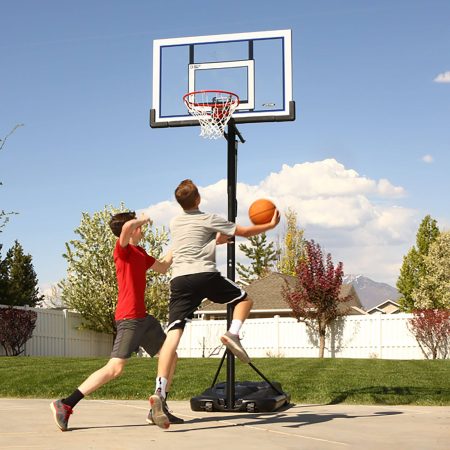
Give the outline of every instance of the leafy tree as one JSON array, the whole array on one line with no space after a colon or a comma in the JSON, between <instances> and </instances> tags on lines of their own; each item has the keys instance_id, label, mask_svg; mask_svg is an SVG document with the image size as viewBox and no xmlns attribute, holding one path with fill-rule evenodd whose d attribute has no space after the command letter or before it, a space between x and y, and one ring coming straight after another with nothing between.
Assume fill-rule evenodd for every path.
<instances>
[{"instance_id":1,"label":"leafy tree","mask_svg":"<svg viewBox=\"0 0 450 450\"><path fill-rule=\"evenodd\" d=\"M81 223L74 231L80 238L66 243L66 252L63 256L68 261L67 276L60 284L62 300L67 307L77 311L82 315L83 321L82 327L96 331L116 334L114 315L118 293L113 253L117 239L109 229L109 221L112 215L126 210L123 204L118 208L106 205L102 211L95 212L92 216L87 213L82 213ZM147 273L147 286L145 299L148 311L161 320L166 320L168 308L169 284L169 274L162 275L150 270ZM168 236L165 230L153 229L147 226L144 230L143 237L140 245L146 248L147 252L156 258L160 257L164 246L168 241Z\"/></svg>"},{"instance_id":2,"label":"leafy tree","mask_svg":"<svg viewBox=\"0 0 450 450\"><path fill-rule=\"evenodd\" d=\"M8 222L9 220L9 216L13 215L18 213L14 212L8 212L1 209L0 212L0 232L1 234L2 230ZM0 139L0 151L3 149L9 136L10 136L15 132L17 128L18 128L24 125L22 124L18 124L2 139ZM0 182L0 187L2 184L2 182Z\"/></svg>"},{"instance_id":3,"label":"leafy tree","mask_svg":"<svg viewBox=\"0 0 450 450\"><path fill-rule=\"evenodd\" d=\"M25 255L21 244L16 240L13 246L8 251L5 260L0 262L0 285L2 285L2 289L0 292L0 304L16 306L35 306L43 300L43 296L39 295L38 280L33 267L31 255Z\"/></svg>"},{"instance_id":4,"label":"leafy tree","mask_svg":"<svg viewBox=\"0 0 450 450\"><path fill-rule=\"evenodd\" d=\"M432 219L430 215L426 215L419 227L418 232L416 238L416 242L417 248L420 254L424 256L428 254L430 246L436 239L439 236L440 232L435 219Z\"/></svg>"},{"instance_id":5,"label":"leafy tree","mask_svg":"<svg viewBox=\"0 0 450 450\"><path fill-rule=\"evenodd\" d=\"M305 249L304 231L298 227L297 220L297 214L293 209L288 209L285 214L286 220L286 229L282 239L282 243L279 250L279 259L277 263L277 268L278 272L288 275L295 276L295 270L300 260L304 257Z\"/></svg>"},{"instance_id":6,"label":"leafy tree","mask_svg":"<svg viewBox=\"0 0 450 450\"><path fill-rule=\"evenodd\" d=\"M8 278L8 274L7 267L5 262L2 258L1 252L2 248L2 244L0 244L0 304L4 304L5 299L7 295Z\"/></svg>"},{"instance_id":7,"label":"leafy tree","mask_svg":"<svg viewBox=\"0 0 450 450\"><path fill-rule=\"evenodd\" d=\"M404 311L412 311L417 308L412 294L414 290L418 288L420 279L426 275L426 270L424 264L424 257L428 254L430 246L440 234L436 220L432 219L428 214L422 221L416 236L416 245L411 248L407 255L404 256L402 266L400 270L400 275L397 281L397 288L402 295L399 302Z\"/></svg>"},{"instance_id":8,"label":"leafy tree","mask_svg":"<svg viewBox=\"0 0 450 450\"><path fill-rule=\"evenodd\" d=\"M424 355L428 359L437 359L440 355L444 360L450 352L450 310L446 309L423 309L421 310L415 310L413 318L409 320L408 327L416 339Z\"/></svg>"},{"instance_id":9,"label":"leafy tree","mask_svg":"<svg viewBox=\"0 0 450 450\"><path fill-rule=\"evenodd\" d=\"M423 259L424 274L418 281L417 287L412 291L411 296L416 307L422 309L446 309L450 310L450 232L442 232L428 248L428 253Z\"/></svg>"},{"instance_id":10,"label":"leafy tree","mask_svg":"<svg viewBox=\"0 0 450 450\"><path fill-rule=\"evenodd\" d=\"M37 317L37 313L34 311L17 309L12 307L0 308L0 343L4 348L7 356L16 356L23 353L25 344L31 337L36 324Z\"/></svg>"},{"instance_id":11,"label":"leafy tree","mask_svg":"<svg viewBox=\"0 0 450 450\"><path fill-rule=\"evenodd\" d=\"M347 301L348 297L340 297L343 274L343 265L340 261L335 269L329 252L325 259L320 246L313 241L305 241L306 258L301 258L296 268L296 283L294 288L290 288L287 284L283 291L284 298L292 310L293 316L300 322L304 322L309 328L318 333L319 337L319 358L324 357L325 340L327 329L337 317L344 314L338 310L339 304Z\"/></svg>"},{"instance_id":12,"label":"leafy tree","mask_svg":"<svg viewBox=\"0 0 450 450\"><path fill-rule=\"evenodd\" d=\"M248 238L250 244L240 244L239 248L250 260L250 266L246 266L240 263L237 263L237 270L241 281L248 283L265 275L273 266L278 257L278 252L274 248L274 242L267 242L267 238L266 233L262 233Z\"/></svg>"}]
</instances>

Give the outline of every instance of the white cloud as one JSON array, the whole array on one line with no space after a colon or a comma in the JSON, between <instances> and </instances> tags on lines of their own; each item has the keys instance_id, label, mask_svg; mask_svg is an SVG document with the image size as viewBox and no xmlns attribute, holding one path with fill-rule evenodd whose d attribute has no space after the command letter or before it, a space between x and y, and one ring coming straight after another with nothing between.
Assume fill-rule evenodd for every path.
<instances>
[{"instance_id":1,"label":"white cloud","mask_svg":"<svg viewBox=\"0 0 450 450\"><path fill-rule=\"evenodd\" d=\"M428 154L427 154L423 156L422 159L423 162L430 164L434 162L434 159L432 155Z\"/></svg>"},{"instance_id":2,"label":"white cloud","mask_svg":"<svg viewBox=\"0 0 450 450\"><path fill-rule=\"evenodd\" d=\"M417 228L416 211L395 205L396 199L405 195L404 187L394 185L387 179L374 180L358 174L355 170L349 169L334 159L327 159L322 161L309 162L292 166L283 165L280 171L272 173L257 185L250 185L240 182L237 187L238 209L237 222L242 225L250 225L247 213L249 205L256 199L263 197L272 199L281 211L291 208L297 212L300 226L305 229L306 237L320 243L325 252L331 252L334 262L343 261L345 273L362 273L379 281L383 281L395 284L402 258L414 241L415 232ZM199 187L202 198L201 209L227 217L227 184L225 179L211 185ZM156 226L168 225L170 219L181 211L175 201L165 201L149 207L150 212ZM225 264L219 260L225 257L226 245L218 251L218 262L223 272ZM283 232L283 223L269 235L276 240Z\"/></svg>"},{"instance_id":3,"label":"white cloud","mask_svg":"<svg viewBox=\"0 0 450 450\"><path fill-rule=\"evenodd\" d=\"M433 81L437 83L450 83L450 71L446 71L448 72L441 73L437 75Z\"/></svg>"},{"instance_id":4,"label":"white cloud","mask_svg":"<svg viewBox=\"0 0 450 450\"><path fill-rule=\"evenodd\" d=\"M394 186L386 179L380 179L377 184L377 190L380 195L384 197L399 198L400 198L406 195L405 189L399 186Z\"/></svg>"}]
</instances>

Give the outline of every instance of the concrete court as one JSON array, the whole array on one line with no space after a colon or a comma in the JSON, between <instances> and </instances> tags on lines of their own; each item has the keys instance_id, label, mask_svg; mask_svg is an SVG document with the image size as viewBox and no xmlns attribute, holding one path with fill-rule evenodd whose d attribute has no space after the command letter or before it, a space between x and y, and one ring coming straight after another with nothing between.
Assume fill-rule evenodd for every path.
<instances>
[{"instance_id":1,"label":"concrete court","mask_svg":"<svg viewBox=\"0 0 450 450\"><path fill-rule=\"evenodd\" d=\"M70 420L70 431L62 433L55 425L49 406L50 400L36 399L7 399L0 399L0 449L72 449L129 450L145 449L178 450L203 449L223 450L310 449L314 450L345 449L390 449L401 450L416 449L425 450L450 448L450 407L323 405L294 405L283 411L271 413L214 413L192 412L188 401L173 401L168 403L175 413L186 420L185 425L172 425L167 432L145 423L148 407L147 401L84 400L77 406Z\"/></svg>"}]
</instances>

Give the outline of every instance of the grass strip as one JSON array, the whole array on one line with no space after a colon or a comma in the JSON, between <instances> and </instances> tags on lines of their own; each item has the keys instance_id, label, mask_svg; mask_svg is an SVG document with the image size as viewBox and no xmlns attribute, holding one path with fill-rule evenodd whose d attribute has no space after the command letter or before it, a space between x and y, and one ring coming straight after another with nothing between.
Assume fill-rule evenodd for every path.
<instances>
[{"instance_id":1,"label":"grass strip","mask_svg":"<svg viewBox=\"0 0 450 450\"><path fill-rule=\"evenodd\" d=\"M450 360L406 360L286 358L285 358L263 358L253 360L254 365L270 380L280 382L284 390L290 393L292 401L296 403L335 404L342 403L359 404L412 405L450 405ZM89 375L107 363L106 358L5 357L0 357L0 397L42 398L59 398L69 395ZM143 399L153 392L157 368L157 359L132 357L128 363L121 377L107 384L88 397L97 399ZM170 395L170 400L188 400L209 388L219 364L219 359L180 358ZM248 366L236 361L236 381L261 381L260 377ZM217 382L226 381L226 369L224 364Z\"/></svg>"}]
</instances>

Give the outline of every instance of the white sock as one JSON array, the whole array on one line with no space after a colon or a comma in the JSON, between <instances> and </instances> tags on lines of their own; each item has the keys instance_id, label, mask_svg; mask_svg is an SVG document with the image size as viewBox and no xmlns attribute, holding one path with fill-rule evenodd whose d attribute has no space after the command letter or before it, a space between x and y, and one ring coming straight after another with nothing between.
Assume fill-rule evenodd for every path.
<instances>
[{"instance_id":1,"label":"white sock","mask_svg":"<svg viewBox=\"0 0 450 450\"><path fill-rule=\"evenodd\" d=\"M155 393L159 394L164 400L166 396L166 388L168 380L166 378L162 377L157 377L156 380L156 384Z\"/></svg>"},{"instance_id":2,"label":"white sock","mask_svg":"<svg viewBox=\"0 0 450 450\"><path fill-rule=\"evenodd\" d=\"M233 319L230 326L229 331L231 334L238 335L243 323L241 320Z\"/></svg>"}]
</instances>

